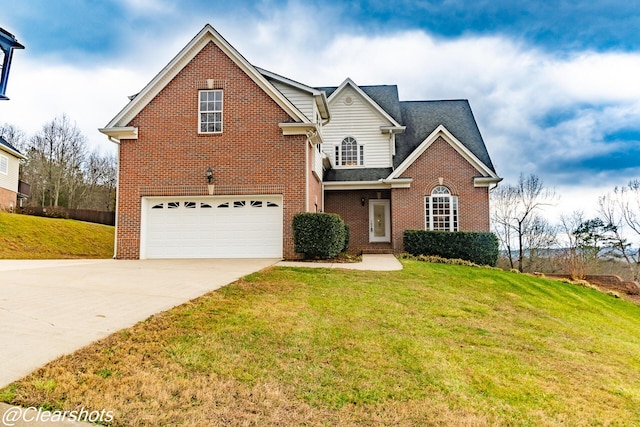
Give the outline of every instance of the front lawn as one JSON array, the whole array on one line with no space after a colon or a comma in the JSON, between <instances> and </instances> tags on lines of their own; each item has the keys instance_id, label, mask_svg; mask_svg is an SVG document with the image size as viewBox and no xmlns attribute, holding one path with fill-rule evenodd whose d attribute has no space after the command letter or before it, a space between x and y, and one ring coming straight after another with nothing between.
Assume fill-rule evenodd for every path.
<instances>
[{"instance_id":1,"label":"front lawn","mask_svg":"<svg viewBox=\"0 0 640 427\"><path fill-rule=\"evenodd\" d=\"M0 400L20 405L73 410L78 407L115 412L114 426L203 425L526 425L640 425L640 306L583 287L491 269L403 261L404 270L389 273L299 268L271 268L124 330L48 365L0 392Z\"/></svg>"}]
</instances>

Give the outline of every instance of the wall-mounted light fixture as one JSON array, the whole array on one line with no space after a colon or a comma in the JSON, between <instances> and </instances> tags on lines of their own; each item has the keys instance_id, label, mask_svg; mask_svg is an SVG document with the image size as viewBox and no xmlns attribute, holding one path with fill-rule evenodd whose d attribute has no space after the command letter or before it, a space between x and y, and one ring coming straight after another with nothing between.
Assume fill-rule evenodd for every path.
<instances>
[{"instance_id":1,"label":"wall-mounted light fixture","mask_svg":"<svg viewBox=\"0 0 640 427\"><path fill-rule=\"evenodd\" d=\"M20 44L12 34L1 28L0 29L0 100L8 100L5 94L6 92L7 83L14 49L24 49L24 46Z\"/></svg>"},{"instance_id":2,"label":"wall-mounted light fixture","mask_svg":"<svg viewBox=\"0 0 640 427\"><path fill-rule=\"evenodd\" d=\"M208 167L206 174L208 190L209 195L213 195L214 189L213 178L214 180L213 173L211 167Z\"/></svg>"},{"instance_id":3,"label":"wall-mounted light fixture","mask_svg":"<svg viewBox=\"0 0 640 427\"><path fill-rule=\"evenodd\" d=\"M366 199L364 198L366 197L361 197L360 202L361 200L361 205L364 206L365 206Z\"/></svg>"}]
</instances>

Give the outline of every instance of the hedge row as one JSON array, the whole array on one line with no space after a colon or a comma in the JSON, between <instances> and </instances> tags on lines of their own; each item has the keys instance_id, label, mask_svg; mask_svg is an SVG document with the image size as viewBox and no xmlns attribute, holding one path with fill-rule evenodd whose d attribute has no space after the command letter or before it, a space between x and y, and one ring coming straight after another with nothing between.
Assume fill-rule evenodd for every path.
<instances>
[{"instance_id":1,"label":"hedge row","mask_svg":"<svg viewBox=\"0 0 640 427\"><path fill-rule=\"evenodd\" d=\"M447 258L467 260L476 264L495 266L497 262L499 251L499 245L497 237L493 233L487 232L456 232L413 230L406 230L404 233L404 245L405 251L415 256L422 255L430 256L433 255Z\"/></svg>"},{"instance_id":2,"label":"hedge row","mask_svg":"<svg viewBox=\"0 0 640 427\"><path fill-rule=\"evenodd\" d=\"M326 259L334 257L348 248L349 238L349 229L339 215L326 213L297 213L293 219L293 228L295 252L304 254L305 259Z\"/></svg>"}]
</instances>

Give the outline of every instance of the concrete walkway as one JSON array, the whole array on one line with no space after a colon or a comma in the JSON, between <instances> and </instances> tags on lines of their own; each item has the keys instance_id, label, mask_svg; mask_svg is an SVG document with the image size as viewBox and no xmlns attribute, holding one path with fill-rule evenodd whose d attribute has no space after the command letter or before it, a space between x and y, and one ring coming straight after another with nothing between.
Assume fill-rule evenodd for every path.
<instances>
[{"instance_id":1,"label":"concrete walkway","mask_svg":"<svg viewBox=\"0 0 640 427\"><path fill-rule=\"evenodd\" d=\"M402 265L393 254L362 254L362 262L354 263L334 263L290 261L280 261L276 266L293 267L324 268L346 269L355 270L380 271L391 271L402 270Z\"/></svg>"}]
</instances>

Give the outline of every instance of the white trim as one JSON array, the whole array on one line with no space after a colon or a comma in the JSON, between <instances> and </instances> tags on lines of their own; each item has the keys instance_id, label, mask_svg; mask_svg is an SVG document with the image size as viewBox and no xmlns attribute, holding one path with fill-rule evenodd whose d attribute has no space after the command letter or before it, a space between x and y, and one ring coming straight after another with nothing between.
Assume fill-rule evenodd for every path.
<instances>
[{"instance_id":1,"label":"white trim","mask_svg":"<svg viewBox=\"0 0 640 427\"><path fill-rule=\"evenodd\" d=\"M450 189L445 186L440 186L447 189L448 193L446 194L434 194L433 190L431 194L424 196L423 212L425 220L424 222L426 231L434 231L433 197L447 198L449 206L449 222L450 226L448 230L436 230L439 231L445 231L456 232L460 230L459 223L459 196L451 194ZM427 200L429 204L429 214L427 218Z\"/></svg>"},{"instance_id":2,"label":"white trim","mask_svg":"<svg viewBox=\"0 0 640 427\"><path fill-rule=\"evenodd\" d=\"M324 181L324 187L326 191L349 190L378 189L403 188L410 188L413 181L413 178L401 178L391 180L387 179L383 179L375 181Z\"/></svg>"},{"instance_id":3,"label":"white trim","mask_svg":"<svg viewBox=\"0 0 640 427\"><path fill-rule=\"evenodd\" d=\"M450 132L446 128L444 125L439 125L397 168L390 174L388 178L397 178L427 150L437 139L440 136L461 155L479 172L485 177L500 179L490 168L481 161Z\"/></svg>"},{"instance_id":4,"label":"white trim","mask_svg":"<svg viewBox=\"0 0 640 427\"><path fill-rule=\"evenodd\" d=\"M349 78L347 78L331 95L328 99L330 104L345 87L350 86L381 115L392 124L391 125L399 130L405 128L392 117L360 88ZM389 127L381 126L381 132L385 132Z\"/></svg>"},{"instance_id":5,"label":"white trim","mask_svg":"<svg viewBox=\"0 0 640 427\"><path fill-rule=\"evenodd\" d=\"M369 243L378 242L391 242L391 223L390 218L391 214L390 205L390 199L369 199ZM374 237L374 205L384 205L385 225L385 235L382 237Z\"/></svg>"},{"instance_id":6,"label":"white trim","mask_svg":"<svg viewBox=\"0 0 640 427\"><path fill-rule=\"evenodd\" d=\"M474 177L474 187L488 187L494 184L497 184L503 180L503 178L495 177Z\"/></svg>"},{"instance_id":7,"label":"white trim","mask_svg":"<svg viewBox=\"0 0 640 427\"><path fill-rule=\"evenodd\" d=\"M27 159L27 157L23 155L19 152L16 150L12 149L4 144L5 143L0 143L0 150L5 152L19 159Z\"/></svg>"},{"instance_id":8,"label":"white trim","mask_svg":"<svg viewBox=\"0 0 640 427\"><path fill-rule=\"evenodd\" d=\"M223 133L224 125L224 89L202 89L198 91L198 134L207 135L215 134L219 134ZM220 102L220 110L204 110L206 111L201 110L201 104L202 102L201 97L203 93L215 93L219 92L221 97ZM202 114L206 114L209 113L220 113L220 131L202 131Z\"/></svg>"},{"instance_id":9,"label":"white trim","mask_svg":"<svg viewBox=\"0 0 640 427\"><path fill-rule=\"evenodd\" d=\"M355 137L351 135L347 135L347 136L343 138L339 144L334 145L333 152L334 150L334 163L336 169L354 169L365 168L365 148L364 144L359 143ZM343 161L345 152L343 150L343 146L348 139L352 141L349 142L355 143L356 157L356 164L343 165Z\"/></svg>"},{"instance_id":10,"label":"white trim","mask_svg":"<svg viewBox=\"0 0 640 427\"><path fill-rule=\"evenodd\" d=\"M97 129L102 133L106 135L112 142L119 144L122 139L127 139L138 140L138 127L129 126L127 127L121 127L103 128Z\"/></svg>"},{"instance_id":11,"label":"white trim","mask_svg":"<svg viewBox=\"0 0 640 427\"><path fill-rule=\"evenodd\" d=\"M300 122L310 121L280 92L259 72L209 24L207 24L142 90L132 101L128 104L106 125L105 129L123 126L131 122L136 115L177 75L211 41L219 48L263 90L294 120Z\"/></svg>"}]
</instances>

